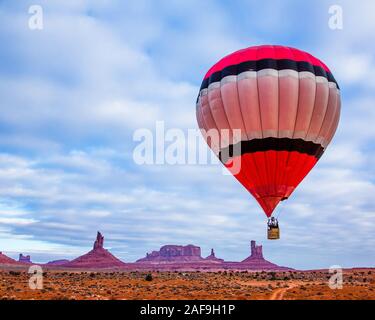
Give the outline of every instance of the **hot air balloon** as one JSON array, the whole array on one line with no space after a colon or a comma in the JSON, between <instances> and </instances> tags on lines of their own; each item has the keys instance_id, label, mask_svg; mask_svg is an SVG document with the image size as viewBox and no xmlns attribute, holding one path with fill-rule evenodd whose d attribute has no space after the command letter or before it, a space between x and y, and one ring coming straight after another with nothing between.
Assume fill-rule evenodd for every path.
<instances>
[{"instance_id":1,"label":"hot air balloon","mask_svg":"<svg viewBox=\"0 0 375 320\"><path fill-rule=\"evenodd\" d=\"M268 239L279 239L278 221L272 215L277 205L288 198L321 157L333 137L338 125L341 107L339 86L328 67L321 61L308 53L297 49L283 46L264 45L246 48L228 55L211 67L205 76L198 95L196 113L198 124L208 144L221 161L233 174L237 179L255 198L268 218ZM215 141L207 132L217 130L220 141ZM240 169L232 170L231 165L235 161L240 161Z\"/></svg>"}]
</instances>

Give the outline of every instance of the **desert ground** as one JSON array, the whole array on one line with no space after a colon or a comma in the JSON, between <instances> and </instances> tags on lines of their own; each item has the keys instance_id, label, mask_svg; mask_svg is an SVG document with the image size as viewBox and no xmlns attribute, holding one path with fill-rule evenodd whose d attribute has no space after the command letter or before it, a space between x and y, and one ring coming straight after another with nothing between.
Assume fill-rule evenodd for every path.
<instances>
[{"instance_id":1,"label":"desert ground","mask_svg":"<svg viewBox=\"0 0 375 320\"><path fill-rule=\"evenodd\" d=\"M327 270L307 271L261 272L237 272L233 271L213 272L156 272L100 271L56 270L46 270L43 275L43 288L34 290L29 288L29 275L26 269L14 269L1 268L0 273L0 299L74 300L141 299L167 299L211 299L272 300L284 300L307 299L319 300L334 299L356 299L375 300L375 269L352 269L344 270L343 277L343 289L331 290L328 285L328 279L332 276Z\"/></svg>"}]
</instances>

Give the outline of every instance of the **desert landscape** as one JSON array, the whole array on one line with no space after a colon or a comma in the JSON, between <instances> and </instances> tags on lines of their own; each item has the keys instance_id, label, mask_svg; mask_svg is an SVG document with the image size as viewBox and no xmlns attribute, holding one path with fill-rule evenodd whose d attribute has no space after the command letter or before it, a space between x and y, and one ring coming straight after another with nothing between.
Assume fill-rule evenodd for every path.
<instances>
[{"instance_id":1,"label":"desert landscape","mask_svg":"<svg viewBox=\"0 0 375 320\"><path fill-rule=\"evenodd\" d=\"M375 300L375 269L356 269L344 270L342 289L333 290L328 287L328 279L331 275L327 270L307 271L263 272L234 271L202 272L152 272L94 271L46 270L43 275L43 290L30 290L28 283L30 276L25 268L19 267L12 270L1 269L0 274L0 299L75 300L129 300L133 299L146 300L152 299L159 300L179 299L186 300L202 299L247 300L291 300L302 299L310 300L343 299L356 300L360 299L369 300Z\"/></svg>"},{"instance_id":2,"label":"desert landscape","mask_svg":"<svg viewBox=\"0 0 375 320\"><path fill-rule=\"evenodd\" d=\"M65 259L53 261L45 264L32 263L30 255L20 254L18 262L0 252L0 300L21 300L25 299L48 300L171 300L217 299L232 300L325 300L332 299L375 300L375 268L356 268L343 270L343 280L342 289L330 289L328 280L333 276L328 270L314 270L302 271L274 264L263 257L263 247L254 241L250 242L250 256L239 262L225 261L217 257L212 249L210 255L203 259L200 247L192 245L183 246L167 245L153 251L135 262L125 263L104 248L104 237L99 231L91 251L70 261ZM28 282L33 275L28 272L31 265L41 266L43 283L40 289L31 289Z\"/></svg>"}]
</instances>

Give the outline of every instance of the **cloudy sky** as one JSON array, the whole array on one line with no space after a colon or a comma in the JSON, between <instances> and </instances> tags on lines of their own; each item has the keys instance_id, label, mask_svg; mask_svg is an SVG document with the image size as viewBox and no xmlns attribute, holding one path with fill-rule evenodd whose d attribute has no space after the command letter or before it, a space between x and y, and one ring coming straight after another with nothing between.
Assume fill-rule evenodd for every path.
<instances>
[{"instance_id":1,"label":"cloudy sky","mask_svg":"<svg viewBox=\"0 0 375 320\"><path fill-rule=\"evenodd\" d=\"M26 1L0 1L0 250L15 258L20 252L32 255L34 261L43 262L55 259L76 257L89 249L98 229L104 233L106 247L123 260L130 262L165 244L196 244L202 247L203 255L208 255L211 247L215 248L217 256L230 260L243 260L249 253L249 240L254 239L263 244L266 258L279 264L299 268L324 268L332 265L351 266L375 266L375 44L372 40L375 28L375 1L318 1L244 1L153 0L121 1L92 0ZM155 130L155 121L165 121L165 128L196 129L195 101L203 75L211 65L224 55L241 48L260 44L283 44L306 50L326 62L339 82L342 92L342 117L335 139L319 163L289 200L278 209L282 230L281 241L266 241L265 216L256 202L232 176L222 174L221 164L199 165L136 165L133 159L133 151L137 144L133 139L134 131L140 128ZM329 6L342 5L344 22L343 30L333 30L328 27ZM29 29L29 7L35 3L43 7L43 30Z\"/></svg>"}]
</instances>

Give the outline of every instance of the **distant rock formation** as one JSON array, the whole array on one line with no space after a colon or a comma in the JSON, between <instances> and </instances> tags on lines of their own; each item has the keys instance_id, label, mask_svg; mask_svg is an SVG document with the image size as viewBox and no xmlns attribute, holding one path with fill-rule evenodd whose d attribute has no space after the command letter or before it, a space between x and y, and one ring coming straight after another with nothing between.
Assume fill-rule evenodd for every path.
<instances>
[{"instance_id":1,"label":"distant rock formation","mask_svg":"<svg viewBox=\"0 0 375 320\"><path fill-rule=\"evenodd\" d=\"M64 267L75 268L106 268L121 267L126 265L124 263L113 255L107 250L103 248L104 242L104 238L100 232L97 232L97 237L92 250L89 252L65 264L64 263Z\"/></svg>"},{"instance_id":2,"label":"distant rock formation","mask_svg":"<svg viewBox=\"0 0 375 320\"><path fill-rule=\"evenodd\" d=\"M248 269L261 270L279 270L290 269L285 267L281 267L268 261L264 259L263 254L262 246L260 245L256 245L256 241L252 240L250 245L251 251L251 255L247 258L239 263L242 265L246 266Z\"/></svg>"},{"instance_id":3,"label":"distant rock formation","mask_svg":"<svg viewBox=\"0 0 375 320\"><path fill-rule=\"evenodd\" d=\"M258 271L267 270L267 271L290 270L289 268L281 267L264 259L261 245L256 245L256 243L253 239L251 242L251 255L241 262L232 262L217 258L213 249L211 249L211 254L205 258L201 258L201 251L200 247L192 245L185 246L171 245L162 246L159 251L152 251L151 253L147 253L146 257L138 260L133 264L132 268L136 270L145 270L150 267L156 270L166 270L170 271L177 270L211 270L215 271L220 270L254 270Z\"/></svg>"},{"instance_id":4,"label":"distant rock formation","mask_svg":"<svg viewBox=\"0 0 375 320\"><path fill-rule=\"evenodd\" d=\"M231 261L225 261L217 257L213 249L211 249L211 254L204 258L201 255L201 247L190 244L185 246L179 245L166 245L161 247L160 250L147 253L145 257L133 263L124 263L104 248L104 236L99 231L91 251L71 261L64 259L51 261L44 265L59 268L99 269L106 268L106 269L117 268L132 271L148 271L152 270L165 271L192 271L196 270L205 271L235 270L268 271L278 271L293 270L290 268L279 266L264 259L262 246L257 244L253 239L250 245L251 255L241 262ZM13 264L26 265L32 263L30 256L25 256L20 254L18 262L6 256L0 252L0 264Z\"/></svg>"},{"instance_id":5,"label":"distant rock formation","mask_svg":"<svg viewBox=\"0 0 375 320\"><path fill-rule=\"evenodd\" d=\"M159 251L152 251L151 253L147 253L145 258L140 259L135 262L140 263L169 263L173 262L174 263L199 262L205 260L201 256L201 251L200 247L192 245L183 246L179 245L166 245L161 247Z\"/></svg>"},{"instance_id":6,"label":"distant rock formation","mask_svg":"<svg viewBox=\"0 0 375 320\"><path fill-rule=\"evenodd\" d=\"M20 263L15 260L7 256L1 252L0 253L0 264L5 264L3 265L12 264L18 264Z\"/></svg>"},{"instance_id":7,"label":"distant rock formation","mask_svg":"<svg viewBox=\"0 0 375 320\"><path fill-rule=\"evenodd\" d=\"M258 259L264 259L263 254L263 250L262 245L256 245L256 241L252 240L251 241L250 247L251 249L251 254L249 257L242 261L243 263L251 261Z\"/></svg>"},{"instance_id":8,"label":"distant rock formation","mask_svg":"<svg viewBox=\"0 0 375 320\"><path fill-rule=\"evenodd\" d=\"M219 263L223 263L224 261L225 260L216 257L215 254L214 249L211 249L211 254L205 258L205 260Z\"/></svg>"},{"instance_id":9,"label":"distant rock formation","mask_svg":"<svg viewBox=\"0 0 375 320\"><path fill-rule=\"evenodd\" d=\"M102 235L98 230L97 235L97 237L95 242L94 243L93 248L94 250L103 248L104 244L104 236L102 236Z\"/></svg>"},{"instance_id":10,"label":"distant rock formation","mask_svg":"<svg viewBox=\"0 0 375 320\"><path fill-rule=\"evenodd\" d=\"M61 259L59 260L54 260L47 263L46 264L46 265L55 266L61 266L66 264L70 262L70 260L65 259Z\"/></svg>"},{"instance_id":11,"label":"distant rock formation","mask_svg":"<svg viewBox=\"0 0 375 320\"><path fill-rule=\"evenodd\" d=\"M19 255L19 259L18 261L22 263L31 264L32 264L31 258L30 255L23 255L21 252Z\"/></svg>"}]
</instances>

